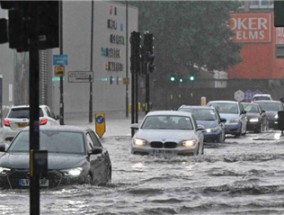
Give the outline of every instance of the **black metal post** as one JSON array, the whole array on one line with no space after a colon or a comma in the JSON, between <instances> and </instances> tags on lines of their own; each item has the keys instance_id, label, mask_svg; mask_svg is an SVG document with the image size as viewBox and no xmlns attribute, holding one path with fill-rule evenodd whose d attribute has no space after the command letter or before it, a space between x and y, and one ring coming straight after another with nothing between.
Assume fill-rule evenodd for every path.
<instances>
[{"instance_id":1,"label":"black metal post","mask_svg":"<svg viewBox=\"0 0 284 215\"><path fill-rule=\"evenodd\" d=\"M91 3L92 3L91 6L91 33L90 50L90 70L93 74L93 78L90 76L89 75L90 89L89 108L89 123L92 123L93 121L93 90L92 86L94 77L93 66L93 33L94 11L94 1L92 0Z\"/></svg>"},{"instance_id":2,"label":"black metal post","mask_svg":"<svg viewBox=\"0 0 284 215\"><path fill-rule=\"evenodd\" d=\"M38 21L38 16L37 3L32 5L36 7L31 7L29 12L31 16L29 34L30 32L30 41L29 60L30 65L29 86L30 120L30 215L40 215L40 197L39 176L35 170L35 164L33 154L33 152L39 149L39 53L38 28L39 30Z\"/></svg>"},{"instance_id":3,"label":"black metal post","mask_svg":"<svg viewBox=\"0 0 284 215\"><path fill-rule=\"evenodd\" d=\"M92 97L93 88L92 87L93 83L91 75L89 75L90 90L90 94L89 107L89 123L92 123L93 121L92 112L93 95Z\"/></svg>"},{"instance_id":4,"label":"black metal post","mask_svg":"<svg viewBox=\"0 0 284 215\"><path fill-rule=\"evenodd\" d=\"M145 76L145 91L146 89L145 96L145 114L147 114L149 112L150 108L150 78L149 73L147 68Z\"/></svg>"},{"instance_id":5,"label":"black metal post","mask_svg":"<svg viewBox=\"0 0 284 215\"><path fill-rule=\"evenodd\" d=\"M62 0L60 0L59 3L59 43L60 55L64 54L63 53L63 13L63 4ZM63 89L64 91L63 84L63 76L60 76L60 124L63 125L64 125L64 106Z\"/></svg>"},{"instance_id":6,"label":"black metal post","mask_svg":"<svg viewBox=\"0 0 284 215\"><path fill-rule=\"evenodd\" d=\"M126 49L126 67L125 65L126 71L126 84L125 82L126 86L126 101L125 99L126 103L125 105L126 107L126 118L128 118L129 114L128 115L129 109L128 111L129 99L129 94L128 90L129 91L128 87L129 83L128 65L128 60L129 62L128 55L128 0L126 0L126 47L125 45Z\"/></svg>"}]
</instances>

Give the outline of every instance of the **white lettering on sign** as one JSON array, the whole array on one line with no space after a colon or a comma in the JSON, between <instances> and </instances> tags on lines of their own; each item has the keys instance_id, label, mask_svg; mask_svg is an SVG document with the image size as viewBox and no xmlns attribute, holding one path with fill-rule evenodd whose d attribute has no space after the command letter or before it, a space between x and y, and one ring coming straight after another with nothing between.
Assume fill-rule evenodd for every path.
<instances>
[{"instance_id":1,"label":"white lettering on sign","mask_svg":"<svg viewBox=\"0 0 284 215\"><path fill-rule=\"evenodd\" d=\"M230 26L232 31L234 31L235 35L233 39L239 42L270 42L271 40L271 14L269 13L237 13L235 14L231 14Z\"/></svg>"}]
</instances>

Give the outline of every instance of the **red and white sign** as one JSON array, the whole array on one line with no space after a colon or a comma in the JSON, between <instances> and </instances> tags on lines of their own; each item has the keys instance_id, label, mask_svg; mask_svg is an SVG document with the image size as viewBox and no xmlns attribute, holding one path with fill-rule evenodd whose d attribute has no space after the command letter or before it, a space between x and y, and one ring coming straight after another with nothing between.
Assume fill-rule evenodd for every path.
<instances>
[{"instance_id":1,"label":"red and white sign","mask_svg":"<svg viewBox=\"0 0 284 215\"><path fill-rule=\"evenodd\" d=\"M230 27L235 34L233 38L236 42L250 43L271 42L271 13L232 13L231 16L230 23Z\"/></svg>"}]
</instances>

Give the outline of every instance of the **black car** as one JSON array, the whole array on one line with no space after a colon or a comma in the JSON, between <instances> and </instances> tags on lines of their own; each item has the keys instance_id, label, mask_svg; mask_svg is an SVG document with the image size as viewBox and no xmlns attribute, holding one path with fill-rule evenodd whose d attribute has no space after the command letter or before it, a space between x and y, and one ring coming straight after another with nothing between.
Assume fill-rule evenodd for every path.
<instances>
[{"instance_id":1,"label":"black car","mask_svg":"<svg viewBox=\"0 0 284 215\"><path fill-rule=\"evenodd\" d=\"M40 187L55 188L65 185L80 184L88 183L94 185L105 185L111 181L112 169L111 162L108 151L103 147L96 133L91 129L72 126L55 126L51 127L40 127L40 150L47 150L48 154L48 165L47 176L40 179ZM29 187L30 172L29 167L29 129L24 129L18 133L6 150L5 148L5 144L0 145L0 151L5 152L0 158L0 186L4 188L25 188Z\"/></svg>"},{"instance_id":2,"label":"black car","mask_svg":"<svg viewBox=\"0 0 284 215\"><path fill-rule=\"evenodd\" d=\"M268 120L269 124L269 128L272 129L278 129L278 113L279 111L283 111L284 109L283 103L281 101L271 100L260 100L258 101L254 101L254 102L259 104L262 110L265 110Z\"/></svg>"},{"instance_id":3,"label":"black car","mask_svg":"<svg viewBox=\"0 0 284 215\"><path fill-rule=\"evenodd\" d=\"M250 131L257 133L263 132L268 130L269 129L269 125L267 116L265 111L261 109L260 105L256 103L242 102L244 109L245 109L248 120L247 125L247 130Z\"/></svg>"}]
</instances>

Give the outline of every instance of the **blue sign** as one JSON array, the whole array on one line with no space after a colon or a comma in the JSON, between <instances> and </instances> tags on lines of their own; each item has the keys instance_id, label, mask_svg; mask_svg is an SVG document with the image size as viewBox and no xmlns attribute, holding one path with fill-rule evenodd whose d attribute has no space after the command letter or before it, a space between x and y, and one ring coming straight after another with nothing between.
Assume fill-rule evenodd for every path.
<instances>
[{"instance_id":1,"label":"blue sign","mask_svg":"<svg viewBox=\"0 0 284 215\"><path fill-rule=\"evenodd\" d=\"M53 55L53 65L68 65L68 55Z\"/></svg>"},{"instance_id":2,"label":"blue sign","mask_svg":"<svg viewBox=\"0 0 284 215\"><path fill-rule=\"evenodd\" d=\"M104 123L104 117L100 115L96 117L96 121L99 125L100 124Z\"/></svg>"}]
</instances>

